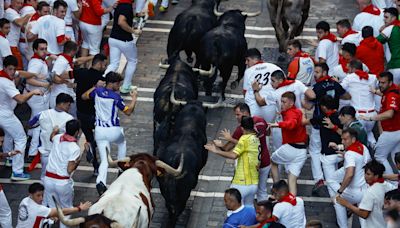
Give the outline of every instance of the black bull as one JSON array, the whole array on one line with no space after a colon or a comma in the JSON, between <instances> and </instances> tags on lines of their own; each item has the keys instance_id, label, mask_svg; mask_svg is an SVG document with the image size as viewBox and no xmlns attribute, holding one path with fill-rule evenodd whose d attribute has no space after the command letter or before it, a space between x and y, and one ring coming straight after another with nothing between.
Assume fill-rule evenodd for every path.
<instances>
[{"instance_id":1,"label":"black bull","mask_svg":"<svg viewBox=\"0 0 400 228\"><path fill-rule=\"evenodd\" d=\"M167 175L157 177L160 187L161 193L164 197L169 214L169 219L167 227L175 227L177 218L183 211L186 205L186 202L190 196L191 191L197 185L199 173L206 163L208 154L204 147L207 141L206 132L206 118L204 110L200 102L196 101L192 101L187 103L177 116L173 132L170 136L165 146L160 146L156 154L161 160L174 167L178 165L180 156L184 155L186 160L183 166L182 176L178 177Z\"/></svg>"},{"instance_id":2,"label":"black bull","mask_svg":"<svg viewBox=\"0 0 400 228\"><path fill-rule=\"evenodd\" d=\"M197 55L200 42L201 38L204 34L215 26L217 22L217 17L214 15L213 10L215 4L215 0L193 0L193 4L186 10L185 10L176 17L174 24L169 34L167 48L168 61L170 64L172 60L178 56L181 50L185 50L189 62L191 63L193 60L191 57L193 51Z\"/></svg>"},{"instance_id":3,"label":"black bull","mask_svg":"<svg viewBox=\"0 0 400 228\"><path fill-rule=\"evenodd\" d=\"M197 77L193 72L190 66L178 59L176 59L169 67L164 77L160 82L154 94L154 107L153 111L154 129L153 133L154 143L154 156L160 143L166 139L171 132L175 117L180 110L182 106L171 103L170 99L173 88L175 91L174 95L177 99L189 101L190 100L196 100L198 96Z\"/></svg>"},{"instance_id":4,"label":"black bull","mask_svg":"<svg viewBox=\"0 0 400 228\"><path fill-rule=\"evenodd\" d=\"M238 77L231 85L232 89L236 88L243 76L246 68L245 57L247 49L247 43L244 36L245 32L245 21L248 16L256 16L260 14L260 12L254 13L245 13L239 10L230 10L222 14L218 12L216 8L213 9L216 15L222 15L219 19L216 27L206 33L201 40L200 47L199 56L198 58L202 69L210 69L210 67L215 66L219 71L222 78L221 91L221 95L222 99L225 99L225 89L232 72L234 66L238 66ZM216 70L213 76L205 80L204 86L206 90L206 95L211 95L212 87L217 75Z\"/></svg>"}]
</instances>

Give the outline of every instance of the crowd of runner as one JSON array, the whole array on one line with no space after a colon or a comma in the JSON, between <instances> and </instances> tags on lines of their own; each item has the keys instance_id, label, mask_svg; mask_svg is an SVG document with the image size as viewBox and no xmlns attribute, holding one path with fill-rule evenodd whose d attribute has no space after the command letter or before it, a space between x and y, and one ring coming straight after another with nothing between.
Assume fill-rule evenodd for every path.
<instances>
[{"instance_id":1,"label":"crowd of runner","mask_svg":"<svg viewBox=\"0 0 400 228\"><path fill-rule=\"evenodd\" d=\"M291 59L287 72L275 64L263 62L260 50L249 48L246 57L247 68L243 81L244 102L236 105L233 110L239 125L232 134L225 128L221 133L222 140L214 140L204 146L208 151L237 161L231 187L225 191L224 201L228 211L224 227L323 227L320 221L306 221L304 202L298 195L297 181L309 153L315 185L311 193L315 196L323 196L325 188L332 201L339 227L348 227L348 215L352 213L360 218L361 227L399 227L400 193L398 186L400 163L400 88L400 23L399 18L400 0L357 0L360 12L354 19L341 19L336 24L336 32L340 39L332 32L329 23L321 21L315 25L318 41L309 43L315 47L315 57L301 50L303 43L296 39L288 42L287 52ZM29 196L21 200L16 227L41 227L45 223L52 224L57 215L52 195L59 202L65 215L88 209L92 203L86 202L74 207L74 193L71 175L78 166L83 154L93 166L99 196L106 191L107 167L107 150L112 142L118 145L118 159L126 156L126 141L118 116L118 110L127 115L132 114L136 105L137 93L132 81L137 62L136 38L140 31L133 22L147 13L152 16L156 2L140 0L134 8L130 0L110 1L88 0L58 0L54 1L20 0L0 1L0 140L4 153L0 154L12 168L11 181L30 180L30 175L24 171L25 150L31 164L28 170L34 169L37 163L41 163L41 182L29 185ZM0 227L13 227L11 209L0 184ZM15 105L27 102L31 110L31 116L25 128L14 113ZM108 43L109 51L101 47L104 29L109 22L111 12L114 19ZM127 61L124 77L115 72L119 66L122 53ZM82 132L86 139L83 152L77 143ZM169 1L162 1L159 12L167 11ZM126 105L120 94L131 95L131 101ZM266 189L269 175L273 180L272 189ZM96 149L100 156L100 164L97 160Z\"/></svg>"}]
</instances>

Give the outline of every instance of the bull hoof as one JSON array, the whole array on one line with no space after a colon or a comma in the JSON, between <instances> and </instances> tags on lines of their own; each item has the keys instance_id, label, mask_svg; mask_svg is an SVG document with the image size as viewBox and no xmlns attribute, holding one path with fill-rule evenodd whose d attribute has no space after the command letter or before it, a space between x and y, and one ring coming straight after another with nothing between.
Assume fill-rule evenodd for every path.
<instances>
[{"instance_id":1,"label":"bull hoof","mask_svg":"<svg viewBox=\"0 0 400 228\"><path fill-rule=\"evenodd\" d=\"M187 62L191 64L192 62L193 64L193 58L191 57L187 57Z\"/></svg>"},{"instance_id":2,"label":"bull hoof","mask_svg":"<svg viewBox=\"0 0 400 228\"><path fill-rule=\"evenodd\" d=\"M237 81L233 81L230 86L232 90L235 90L238 86L239 83Z\"/></svg>"}]
</instances>

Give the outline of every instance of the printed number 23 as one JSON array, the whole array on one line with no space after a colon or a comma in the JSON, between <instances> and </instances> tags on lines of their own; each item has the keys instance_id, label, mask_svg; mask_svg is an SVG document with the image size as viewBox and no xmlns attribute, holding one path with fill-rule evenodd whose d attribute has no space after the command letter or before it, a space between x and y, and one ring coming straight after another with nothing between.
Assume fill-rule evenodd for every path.
<instances>
[{"instance_id":1,"label":"printed number 23","mask_svg":"<svg viewBox=\"0 0 400 228\"><path fill-rule=\"evenodd\" d=\"M255 76L255 80L256 79L258 83L262 84L264 86L268 84L270 72L268 72L263 75L260 73ZM260 81L262 78L262 82Z\"/></svg>"}]
</instances>

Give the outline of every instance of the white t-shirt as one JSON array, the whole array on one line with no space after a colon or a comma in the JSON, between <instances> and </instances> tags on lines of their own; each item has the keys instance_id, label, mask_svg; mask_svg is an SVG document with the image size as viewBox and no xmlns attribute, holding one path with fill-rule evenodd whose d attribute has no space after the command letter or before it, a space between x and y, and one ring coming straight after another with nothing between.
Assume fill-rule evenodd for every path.
<instances>
[{"instance_id":1,"label":"white t-shirt","mask_svg":"<svg viewBox=\"0 0 400 228\"><path fill-rule=\"evenodd\" d=\"M9 41L11 46L14 47L18 47L19 40L20 36L21 29L17 24L13 23L15 20L21 18L21 15L15 10L10 7L5 11L5 13L4 17L11 22L11 24L10 22L11 28L9 34L8 33L7 38Z\"/></svg>"},{"instance_id":2,"label":"white t-shirt","mask_svg":"<svg viewBox=\"0 0 400 228\"><path fill-rule=\"evenodd\" d=\"M17 104L17 101L12 98L21 93L16 89L14 82L6 78L2 77L0 77L0 113L3 115L8 115L6 116L12 115L14 114L14 110Z\"/></svg>"},{"instance_id":3,"label":"white t-shirt","mask_svg":"<svg viewBox=\"0 0 400 228\"><path fill-rule=\"evenodd\" d=\"M270 100L276 103L278 107L279 111L280 109L281 101L281 97L284 93L289 91L294 93L296 97L295 106L298 108L302 108L301 101L304 97L304 94L308 88L301 82L297 80L295 80L295 82L289 85L281 87L275 90L275 93L270 97L266 97L261 94L259 95L263 96L266 100L268 104L269 99Z\"/></svg>"},{"instance_id":4,"label":"white t-shirt","mask_svg":"<svg viewBox=\"0 0 400 228\"><path fill-rule=\"evenodd\" d=\"M18 222L16 228L24 228L33 227L31 228L38 227L42 227L43 223L43 220L47 218L50 214L51 210L52 209L45 206L38 204L34 201L28 196L22 200L19 206L18 213Z\"/></svg>"},{"instance_id":5,"label":"white t-shirt","mask_svg":"<svg viewBox=\"0 0 400 228\"><path fill-rule=\"evenodd\" d=\"M332 71L330 76L334 76L338 78L339 82L342 82L343 80L347 75L347 73L345 73L341 64L340 64L336 66L335 66ZM369 68L363 63L363 71L368 72L369 72Z\"/></svg>"},{"instance_id":6,"label":"white t-shirt","mask_svg":"<svg viewBox=\"0 0 400 228\"><path fill-rule=\"evenodd\" d=\"M45 82L46 82L49 77L48 66L44 60L36 58L32 58L29 62L27 71L33 73L39 75L34 78L40 81ZM34 90L35 89L39 89L46 93L47 89L43 87L34 86L29 84L30 83L26 83L26 89L30 91Z\"/></svg>"},{"instance_id":7,"label":"white t-shirt","mask_svg":"<svg viewBox=\"0 0 400 228\"><path fill-rule=\"evenodd\" d=\"M375 15L368 13L362 12L356 15L356 17L354 19L352 26L353 29L357 31L361 31L363 27L367 26L371 26L373 28L374 32L374 36L377 37L379 34L379 30L384 24L383 13L381 9L381 14L379 15Z\"/></svg>"},{"instance_id":8,"label":"white t-shirt","mask_svg":"<svg viewBox=\"0 0 400 228\"><path fill-rule=\"evenodd\" d=\"M38 38L41 38L46 40L48 44L48 52L52 54L59 54L61 53L63 48L59 45L57 41L57 37L60 36L65 35L65 22L64 20L52 15L44 15L46 16L41 16L37 21L32 27L31 32L34 34L38 35Z\"/></svg>"},{"instance_id":9,"label":"white t-shirt","mask_svg":"<svg viewBox=\"0 0 400 228\"><path fill-rule=\"evenodd\" d=\"M79 158L80 154L80 148L76 142L61 141L61 136L64 134L59 134L55 136L54 135L53 139L53 145L51 153L49 155L48 163L46 167L46 171L65 177L70 176L67 171L68 163L71 161L75 161Z\"/></svg>"},{"instance_id":10,"label":"white t-shirt","mask_svg":"<svg viewBox=\"0 0 400 228\"><path fill-rule=\"evenodd\" d=\"M370 88L374 88L377 84L377 80L375 75L369 74L368 80L363 79L361 80L357 74L353 73L347 75L341 82L342 87L351 95L351 105L357 110L365 110L363 111L374 110L375 106L374 94L370 90Z\"/></svg>"},{"instance_id":11,"label":"white t-shirt","mask_svg":"<svg viewBox=\"0 0 400 228\"><path fill-rule=\"evenodd\" d=\"M395 7L395 5L393 1L394 0L372 0L372 4L377 7L381 9L383 9L391 7Z\"/></svg>"},{"instance_id":12,"label":"white t-shirt","mask_svg":"<svg viewBox=\"0 0 400 228\"><path fill-rule=\"evenodd\" d=\"M52 71L54 73L57 75L61 75L65 72L71 71L73 70L70 65L68 61L64 56L60 55L56 60L54 63ZM65 93L71 95L75 100L76 95L74 90L73 88L69 88L66 84L53 84L52 89L52 94L56 95L61 93ZM66 79L73 84L74 80L75 79Z\"/></svg>"},{"instance_id":13,"label":"white t-shirt","mask_svg":"<svg viewBox=\"0 0 400 228\"><path fill-rule=\"evenodd\" d=\"M9 41L4 37L0 36L0 66L0 70L4 69L3 68L3 59L8 56L11 55L12 55Z\"/></svg>"},{"instance_id":14,"label":"white t-shirt","mask_svg":"<svg viewBox=\"0 0 400 228\"><path fill-rule=\"evenodd\" d=\"M40 153L44 155L48 155L50 152L52 147L52 143L50 140L50 136L52 132L54 127L57 126L59 127L61 133L65 133L65 124L70 120L74 119L73 116L66 112L61 111L57 111L54 109L50 109L43 111L37 116L40 127L40 138L41 144L39 148L38 149Z\"/></svg>"},{"instance_id":15,"label":"white t-shirt","mask_svg":"<svg viewBox=\"0 0 400 228\"><path fill-rule=\"evenodd\" d=\"M287 202L281 202L276 204L273 209L273 216L277 217L278 218L278 222L285 226L287 228L294 228L305 227L306 223L305 211L304 206L304 202L301 198L297 197L296 198L296 202L297 202L295 206Z\"/></svg>"},{"instance_id":16,"label":"white t-shirt","mask_svg":"<svg viewBox=\"0 0 400 228\"><path fill-rule=\"evenodd\" d=\"M357 46L359 46L360 43L363 38L362 37L360 32L359 32L352 34L348 35L342 39L341 44L342 45L346 43L352 43L356 45Z\"/></svg>"},{"instance_id":17,"label":"white t-shirt","mask_svg":"<svg viewBox=\"0 0 400 228\"><path fill-rule=\"evenodd\" d=\"M363 195L363 197L359 205L359 208L367 211L371 211L365 223L365 228L372 228L385 227L385 221L383 216L383 212L382 210L384 202L384 197L386 192L384 183L376 183L367 188Z\"/></svg>"},{"instance_id":18,"label":"white t-shirt","mask_svg":"<svg viewBox=\"0 0 400 228\"><path fill-rule=\"evenodd\" d=\"M245 103L250 106L257 105L255 99L254 92L251 85L256 80L263 85L259 93L266 95L275 91L272 87L270 81L270 76L274 71L278 70L282 71L282 69L275 64L267 63L260 63L248 68L244 73L243 90L246 91L245 96ZM272 104L267 102L269 106Z\"/></svg>"},{"instance_id":19,"label":"white t-shirt","mask_svg":"<svg viewBox=\"0 0 400 228\"><path fill-rule=\"evenodd\" d=\"M364 146L363 156L359 154L359 153L351 151L346 151L344 157L344 168L355 167L354 175L352 180L348 186L348 188L360 188L366 185L365 179L364 176L364 170L363 168L366 163L371 159L369 153L368 149Z\"/></svg>"},{"instance_id":20,"label":"white t-shirt","mask_svg":"<svg viewBox=\"0 0 400 228\"><path fill-rule=\"evenodd\" d=\"M318 62L320 57L321 58L325 59L327 64L329 68L329 70L328 74L331 75L332 70L339 62L339 53L338 42L333 42L327 39L322 39L324 40L319 41L315 54L315 58Z\"/></svg>"}]
</instances>

